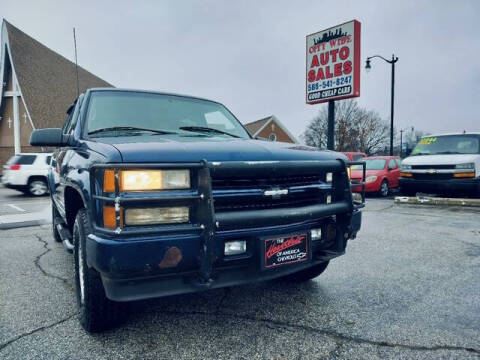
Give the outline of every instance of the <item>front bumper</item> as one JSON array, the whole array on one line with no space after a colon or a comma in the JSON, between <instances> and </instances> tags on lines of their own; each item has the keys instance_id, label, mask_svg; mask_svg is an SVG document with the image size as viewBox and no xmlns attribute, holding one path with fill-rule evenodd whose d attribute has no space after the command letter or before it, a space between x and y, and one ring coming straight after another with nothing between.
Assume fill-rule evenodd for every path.
<instances>
[{"instance_id":1,"label":"front bumper","mask_svg":"<svg viewBox=\"0 0 480 360\"><path fill-rule=\"evenodd\" d=\"M28 189L29 188L25 185L12 184L10 183L4 182L6 183L2 183L3 186L9 189L17 190L20 191L24 191Z\"/></svg>"},{"instance_id":2,"label":"front bumper","mask_svg":"<svg viewBox=\"0 0 480 360\"><path fill-rule=\"evenodd\" d=\"M442 192L450 192L454 191L465 192L474 192L480 190L480 178L468 179L458 179L436 180L422 180L407 178L399 178L399 182L401 189L408 191L414 191L433 192L437 191Z\"/></svg>"},{"instance_id":3,"label":"front bumper","mask_svg":"<svg viewBox=\"0 0 480 360\"><path fill-rule=\"evenodd\" d=\"M330 216L305 223L244 230L217 232L212 239L214 257L209 281L204 281L201 275L201 262L199 261L202 239L200 234L193 233L178 235L156 236L145 236L122 240L107 239L93 234L88 237L86 245L87 255L87 263L98 271L101 275L107 297L116 301L130 301L198 291L278 278L329 260L344 254L348 239L355 237L361 226L361 211L354 211L351 216L347 215ZM263 239L290 234L310 233L311 229L320 227L323 231L322 239L312 242L308 234L311 257L309 261L265 270L262 264L263 258ZM247 252L241 255L224 256L223 251L225 240L247 240ZM176 246L180 251L182 259L176 268L164 269L159 266L167 251ZM336 229L334 240L327 238L328 229L333 227Z\"/></svg>"},{"instance_id":4,"label":"front bumper","mask_svg":"<svg viewBox=\"0 0 480 360\"><path fill-rule=\"evenodd\" d=\"M369 193L376 192L380 191L381 185L381 179L379 180L377 179L376 181L372 182L365 182L365 192ZM362 192L362 187L360 186L354 186L353 188L352 186L352 191L358 193ZM362 180L357 180L360 181Z\"/></svg>"},{"instance_id":5,"label":"front bumper","mask_svg":"<svg viewBox=\"0 0 480 360\"><path fill-rule=\"evenodd\" d=\"M328 161L229 162L215 163L204 162L185 164L142 164L142 168L191 168L194 187L187 192L166 192L152 196L147 194L120 194L117 184L114 194L93 194L90 208L93 232L87 239L87 263L101 274L107 297L117 301L128 301L184 293L269 279L282 276L325 261L344 254L348 238L354 238L360 228L362 203L353 201L345 163L340 160ZM316 202L310 205L256 209L216 211L214 202L226 196L233 201L239 197L246 197L245 192L212 190L212 179L236 178L246 171L251 176L263 178L273 172L284 176L317 172L332 172L332 184L320 183L314 187L330 193L332 202ZM187 224L140 227L131 226L119 227L120 209L135 204L152 204L185 204L191 207L191 222ZM310 237L310 229L322 227L325 240L308 241L310 248L308 261L285 265L266 272L263 265L265 247L264 240L285 236L306 234ZM102 207L105 203L114 204L117 217L117 229L107 229L100 225L94 210ZM236 256L224 256L224 243L229 240L246 240L247 253ZM102 178L102 168L113 166L116 173L121 169L139 166L135 164L97 165L91 172L91 189L98 188L97 180ZM289 186L289 193L297 191L302 186ZM175 261L166 268L174 252ZM249 188L248 193L258 192ZM258 195L250 196L254 200Z\"/></svg>"}]
</instances>

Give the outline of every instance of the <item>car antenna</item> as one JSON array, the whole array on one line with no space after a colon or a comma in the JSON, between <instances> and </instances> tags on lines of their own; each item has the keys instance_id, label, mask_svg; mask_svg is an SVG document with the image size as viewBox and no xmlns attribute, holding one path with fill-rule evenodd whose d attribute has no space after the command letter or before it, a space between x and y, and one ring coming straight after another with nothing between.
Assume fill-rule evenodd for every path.
<instances>
[{"instance_id":1,"label":"car antenna","mask_svg":"<svg viewBox=\"0 0 480 360\"><path fill-rule=\"evenodd\" d=\"M73 37L74 41L75 57L75 65L76 73L77 91L77 98L79 95L79 82L78 69L77 52L76 38L75 27L73 27Z\"/></svg>"}]
</instances>

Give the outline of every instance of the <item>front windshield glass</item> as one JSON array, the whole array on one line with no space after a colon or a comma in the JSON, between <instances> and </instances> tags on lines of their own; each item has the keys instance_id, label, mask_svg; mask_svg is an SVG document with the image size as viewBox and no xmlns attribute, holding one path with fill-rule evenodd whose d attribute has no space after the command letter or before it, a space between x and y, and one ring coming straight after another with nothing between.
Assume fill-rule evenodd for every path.
<instances>
[{"instance_id":1,"label":"front windshield glass","mask_svg":"<svg viewBox=\"0 0 480 360\"><path fill-rule=\"evenodd\" d=\"M137 135L142 132L131 128L157 130L157 135L162 133L177 133L200 136L228 136L227 134L243 138L251 138L235 117L221 104L209 101L180 96L128 91L93 91L90 100L87 113L87 131L92 137L99 136ZM219 131L197 131L197 127L206 128L212 128ZM180 128L186 128L191 130L185 130ZM111 129L106 131L101 129Z\"/></svg>"},{"instance_id":2,"label":"front windshield glass","mask_svg":"<svg viewBox=\"0 0 480 360\"><path fill-rule=\"evenodd\" d=\"M480 153L480 137L469 135L450 135L448 136L426 137L421 139L412 152L412 155L422 155L445 154L476 154Z\"/></svg>"},{"instance_id":3,"label":"front windshield glass","mask_svg":"<svg viewBox=\"0 0 480 360\"><path fill-rule=\"evenodd\" d=\"M386 164L386 160L384 159L361 159L358 161L365 161L366 165L366 170L382 170L384 169ZM362 165L355 165L351 167L353 168L351 169L358 170L362 169Z\"/></svg>"}]
</instances>

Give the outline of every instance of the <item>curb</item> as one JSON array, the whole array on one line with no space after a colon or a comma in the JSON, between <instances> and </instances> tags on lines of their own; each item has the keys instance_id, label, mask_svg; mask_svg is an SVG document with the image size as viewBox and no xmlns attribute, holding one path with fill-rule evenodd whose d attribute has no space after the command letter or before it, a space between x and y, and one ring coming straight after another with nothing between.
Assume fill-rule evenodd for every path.
<instances>
[{"instance_id":1,"label":"curb","mask_svg":"<svg viewBox=\"0 0 480 360\"><path fill-rule=\"evenodd\" d=\"M51 217L46 214L45 215L45 211L39 211L41 212L18 214L14 214L4 215L0 216L0 230L12 229L26 227L37 226L46 224L51 223Z\"/></svg>"},{"instance_id":2,"label":"curb","mask_svg":"<svg viewBox=\"0 0 480 360\"><path fill-rule=\"evenodd\" d=\"M426 197L408 197L398 196L394 198L394 203L399 204L405 204L428 205L454 206L471 207L480 207L480 199L456 198L448 198Z\"/></svg>"},{"instance_id":3,"label":"curb","mask_svg":"<svg viewBox=\"0 0 480 360\"><path fill-rule=\"evenodd\" d=\"M41 219L43 220L34 220L24 221L14 222L4 223L0 223L0 230L4 230L20 228L27 227L38 226L46 224L50 222L45 220Z\"/></svg>"}]
</instances>

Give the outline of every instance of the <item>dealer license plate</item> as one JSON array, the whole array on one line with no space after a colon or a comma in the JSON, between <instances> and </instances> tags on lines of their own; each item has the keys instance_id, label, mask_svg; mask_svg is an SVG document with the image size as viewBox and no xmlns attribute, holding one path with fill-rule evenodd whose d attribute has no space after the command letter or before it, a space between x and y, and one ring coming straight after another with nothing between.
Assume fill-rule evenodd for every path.
<instances>
[{"instance_id":1,"label":"dealer license plate","mask_svg":"<svg viewBox=\"0 0 480 360\"><path fill-rule=\"evenodd\" d=\"M264 240L264 268L270 268L283 265L307 261L309 257L308 238L307 234L292 235L268 239Z\"/></svg>"}]
</instances>

